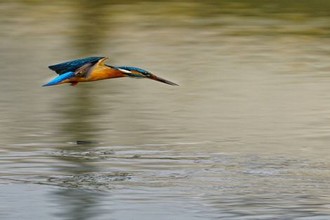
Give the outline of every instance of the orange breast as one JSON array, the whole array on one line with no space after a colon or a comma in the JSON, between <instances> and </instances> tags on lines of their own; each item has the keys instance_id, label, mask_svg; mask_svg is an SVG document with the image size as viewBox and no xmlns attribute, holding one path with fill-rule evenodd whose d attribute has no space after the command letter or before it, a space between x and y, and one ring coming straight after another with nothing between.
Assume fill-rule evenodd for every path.
<instances>
[{"instance_id":1,"label":"orange breast","mask_svg":"<svg viewBox=\"0 0 330 220\"><path fill-rule=\"evenodd\" d=\"M92 70L92 71L86 79L88 80L86 81L93 81L106 79L122 77L126 76L120 71L106 66L97 66L97 67Z\"/></svg>"},{"instance_id":2,"label":"orange breast","mask_svg":"<svg viewBox=\"0 0 330 220\"><path fill-rule=\"evenodd\" d=\"M64 81L61 83L80 82L85 82L101 80L113 78L125 77L127 75L124 75L121 71L114 69L110 67L104 66L96 66L96 67L92 69L91 73L85 78L86 77L75 77Z\"/></svg>"}]
</instances>

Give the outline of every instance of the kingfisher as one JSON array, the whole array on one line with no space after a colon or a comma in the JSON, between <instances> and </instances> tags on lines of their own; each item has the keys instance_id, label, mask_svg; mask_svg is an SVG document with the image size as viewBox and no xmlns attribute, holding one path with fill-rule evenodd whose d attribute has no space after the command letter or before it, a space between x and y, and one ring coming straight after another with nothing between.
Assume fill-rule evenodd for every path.
<instances>
[{"instance_id":1,"label":"kingfisher","mask_svg":"<svg viewBox=\"0 0 330 220\"><path fill-rule=\"evenodd\" d=\"M52 86L66 83L70 83L72 86L76 86L80 82L86 82L116 78L123 77L142 78L146 78L158 81L169 85L173 85L177 86L178 84L172 82L165 79L159 77L146 70L137 67L127 66L112 66L104 63L109 57L88 57L84 58L73 60L49 66L50 69L56 72L59 76L56 77L49 82L42 86Z\"/></svg>"}]
</instances>

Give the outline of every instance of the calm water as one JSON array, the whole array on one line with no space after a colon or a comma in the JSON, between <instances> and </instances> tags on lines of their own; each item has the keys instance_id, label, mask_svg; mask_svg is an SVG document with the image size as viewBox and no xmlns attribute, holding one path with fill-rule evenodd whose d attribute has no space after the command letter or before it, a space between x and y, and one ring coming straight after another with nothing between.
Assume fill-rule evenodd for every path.
<instances>
[{"instance_id":1,"label":"calm water","mask_svg":"<svg viewBox=\"0 0 330 220\"><path fill-rule=\"evenodd\" d=\"M213 219L330 219L330 20L330 4L325 1L300 1L298 5L291 1L236 1L206 1L202 3L187 0L181 3L161 1L125 1L121 3L108 1L59 1L55 5L38 1L5 1L0 4L0 63L1 69L0 92L0 219L75 219L79 220L138 219L178 219L182 220ZM148 80L120 79L81 84L76 87L65 85L47 88L40 86L55 75L46 66L62 61L92 55L110 56L110 63L117 65L130 65L144 68L181 85L174 87Z\"/></svg>"}]
</instances>

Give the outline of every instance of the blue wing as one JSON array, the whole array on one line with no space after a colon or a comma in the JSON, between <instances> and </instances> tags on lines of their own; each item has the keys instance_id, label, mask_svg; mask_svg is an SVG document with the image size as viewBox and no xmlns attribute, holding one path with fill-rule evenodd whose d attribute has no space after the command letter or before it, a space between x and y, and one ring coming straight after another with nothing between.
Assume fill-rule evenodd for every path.
<instances>
[{"instance_id":1,"label":"blue wing","mask_svg":"<svg viewBox=\"0 0 330 220\"><path fill-rule=\"evenodd\" d=\"M75 77L75 73L73 72L68 72L64 73L58 76L46 84L43 85L43 87L47 86L51 86L56 85L63 81L67 79L71 79L69 78Z\"/></svg>"},{"instance_id":2,"label":"blue wing","mask_svg":"<svg viewBox=\"0 0 330 220\"><path fill-rule=\"evenodd\" d=\"M58 74L60 75L69 72L73 72L80 67L87 63L91 63L95 64L96 63L101 59L105 57L88 57L86 58L78 59L65 62L49 66L50 69L54 71Z\"/></svg>"}]
</instances>

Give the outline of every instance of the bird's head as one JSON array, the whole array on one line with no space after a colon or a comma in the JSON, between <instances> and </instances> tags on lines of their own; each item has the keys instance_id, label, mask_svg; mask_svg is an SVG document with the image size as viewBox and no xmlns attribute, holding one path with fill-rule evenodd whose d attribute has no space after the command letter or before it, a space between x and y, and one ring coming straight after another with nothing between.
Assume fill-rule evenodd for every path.
<instances>
[{"instance_id":1,"label":"bird's head","mask_svg":"<svg viewBox=\"0 0 330 220\"><path fill-rule=\"evenodd\" d=\"M126 74L127 76L135 78L147 78L164 83L166 84L178 86L179 85L170 81L157 76L146 70L141 69L136 67L124 66L119 66L121 67L116 67L120 70Z\"/></svg>"}]
</instances>

